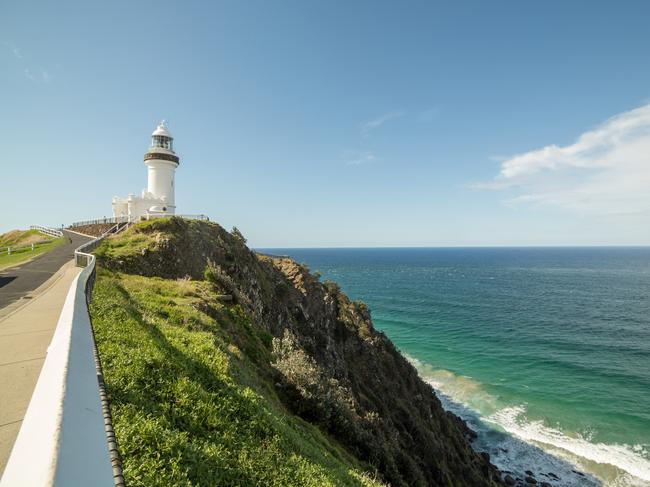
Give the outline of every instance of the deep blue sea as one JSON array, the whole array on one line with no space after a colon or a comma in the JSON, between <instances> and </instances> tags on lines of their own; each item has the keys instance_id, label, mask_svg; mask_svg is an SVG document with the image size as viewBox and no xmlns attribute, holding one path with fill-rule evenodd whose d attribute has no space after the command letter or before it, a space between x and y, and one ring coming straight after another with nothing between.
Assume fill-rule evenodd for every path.
<instances>
[{"instance_id":1,"label":"deep blue sea","mask_svg":"<svg viewBox=\"0 0 650 487\"><path fill-rule=\"evenodd\" d=\"M365 301L370 307L376 328L384 331L435 389L446 407L467 419L480 434L474 448L489 452L494 464L506 470L532 469L540 480L552 480L542 474L552 472L561 478L552 485L650 486L650 248L421 248L415 249L271 249L268 253L289 255L328 279L336 281L351 298Z\"/></svg>"}]
</instances>

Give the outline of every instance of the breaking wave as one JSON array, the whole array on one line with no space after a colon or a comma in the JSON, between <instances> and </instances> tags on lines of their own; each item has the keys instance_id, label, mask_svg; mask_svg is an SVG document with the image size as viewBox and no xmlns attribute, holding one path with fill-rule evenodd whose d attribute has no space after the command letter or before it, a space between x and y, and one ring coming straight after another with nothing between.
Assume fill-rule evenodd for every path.
<instances>
[{"instance_id":1,"label":"breaking wave","mask_svg":"<svg viewBox=\"0 0 650 487\"><path fill-rule=\"evenodd\" d=\"M461 417L479 435L473 444L475 450L489 452L492 463L501 470L522 477L527 469L533 471L538 480L545 480L555 486L577 487L581 486L650 487L650 454L644 446L595 443L579 434L547 426L543 421L528 419L525 405L507 405L484 389L481 384L471 378L457 375L449 371L436 369L412 357L407 357L416 368L423 379L433 386L444 408Z\"/></svg>"}]
</instances>

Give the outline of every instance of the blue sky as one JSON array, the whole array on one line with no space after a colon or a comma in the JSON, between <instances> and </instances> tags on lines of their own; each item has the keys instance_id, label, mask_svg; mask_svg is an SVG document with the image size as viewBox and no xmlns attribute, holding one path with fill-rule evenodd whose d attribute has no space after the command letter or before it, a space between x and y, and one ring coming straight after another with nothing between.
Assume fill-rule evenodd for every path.
<instances>
[{"instance_id":1,"label":"blue sky","mask_svg":"<svg viewBox=\"0 0 650 487\"><path fill-rule=\"evenodd\" d=\"M309 2L37 2L0 1L0 138L2 142L0 231L37 224L56 225L110 214L111 196L140 192L147 182L142 157L157 121L167 118L181 161L176 180L178 212L204 213L228 228L236 224L254 247L650 244L650 3L643 1Z\"/></svg>"}]
</instances>

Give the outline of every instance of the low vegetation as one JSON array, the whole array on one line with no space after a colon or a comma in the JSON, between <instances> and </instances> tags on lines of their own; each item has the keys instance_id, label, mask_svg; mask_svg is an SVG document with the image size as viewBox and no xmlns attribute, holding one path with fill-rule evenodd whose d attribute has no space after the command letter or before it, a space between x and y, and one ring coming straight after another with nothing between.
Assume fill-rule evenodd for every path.
<instances>
[{"instance_id":1,"label":"low vegetation","mask_svg":"<svg viewBox=\"0 0 650 487\"><path fill-rule=\"evenodd\" d=\"M222 305L209 283L184 279L167 280L129 275L99 270L91 309L97 341L106 375L117 436L123 460L125 478L129 486L240 485L288 486L360 486L382 485L364 471L368 470L316 427L287 412L273 391L273 383L259 371L258 363L270 357L271 337L254 330L239 305Z\"/></svg>"},{"instance_id":2,"label":"low vegetation","mask_svg":"<svg viewBox=\"0 0 650 487\"><path fill-rule=\"evenodd\" d=\"M25 231L15 230L0 235L0 270L5 269L24 262L49 251L64 243L64 238L50 238L35 230L29 230ZM7 247L11 247L11 252L10 254ZM34 244L34 249L32 250L31 244Z\"/></svg>"}]
</instances>

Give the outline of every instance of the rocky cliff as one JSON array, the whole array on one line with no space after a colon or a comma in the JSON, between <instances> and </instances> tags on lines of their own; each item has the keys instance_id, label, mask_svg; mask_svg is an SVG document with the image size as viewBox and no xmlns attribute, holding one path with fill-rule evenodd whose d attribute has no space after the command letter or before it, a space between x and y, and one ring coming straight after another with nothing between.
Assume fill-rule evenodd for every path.
<instances>
[{"instance_id":1,"label":"rocky cliff","mask_svg":"<svg viewBox=\"0 0 650 487\"><path fill-rule=\"evenodd\" d=\"M382 481L394 486L491 486L500 484L498 473L485 457L472 451L468 438L471 434L457 417L443 409L432 388L423 381L386 336L373 327L370 312L363 303L351 301L333 282L323 283L304 266L288 258L262 255L250 250L239 232L230 233L215 223L187 221L171 218L139 224L108 240L97 252L100 267L115 272L170 279L183 278L206 282L224 306L237 307L265 343L268 353L252 353L257 373L271 384L277 396L290 412L316 426L359 460L375 469ZM209 298L192 302L200 312L219 320L221 313ZM246 346L235 333L231 339L246 352Z\"/></svg>"}]
</instances>

